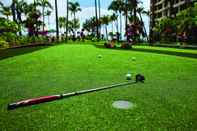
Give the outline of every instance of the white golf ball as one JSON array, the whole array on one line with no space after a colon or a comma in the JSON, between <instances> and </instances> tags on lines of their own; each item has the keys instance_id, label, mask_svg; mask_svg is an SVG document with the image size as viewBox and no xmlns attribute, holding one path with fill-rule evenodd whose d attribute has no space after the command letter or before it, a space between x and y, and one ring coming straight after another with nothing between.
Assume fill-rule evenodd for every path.
<instances>
[{"instance_id":1,"label":"white golf ball","mask_svg":"<svg viewBox=\"0 0 197 131\"><path fill-rule=\"evenodd\" d=\"M136 57L132 57L132 61L136 61Z\"/></svg>"},{"instance_id":2,"label":"white golf ball","mask_svg":"<svg viewBox=\"0 0 197 131\"><path fill-rule=\"evenodd\" d=\"M127 75L126 73L126 78L127 80L131 80L132 76L129 72Z\"/></svg>"},{"instance_id":3,"label":"white golf ball","mask_svg":"<svg viewBox=\"0 0 197 131\"><path fill-rule=\"evenodd\" d=\"M98 58L102 58L102 55L98 55Z\"/></svg>"}]
</instances>

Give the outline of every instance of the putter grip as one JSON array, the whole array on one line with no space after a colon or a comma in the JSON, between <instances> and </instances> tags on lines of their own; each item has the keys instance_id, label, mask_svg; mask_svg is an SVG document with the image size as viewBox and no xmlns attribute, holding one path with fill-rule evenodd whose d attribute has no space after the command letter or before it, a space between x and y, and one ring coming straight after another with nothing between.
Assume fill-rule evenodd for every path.
<instances>
[{"instance_id":1,"label":"putter grip","mask_svg":"<svg viewBox=\"0 0 197 131\"><path fill-rule=\"evenodd\" d=\"M55 95L51 96L46 96L37 98L24 100L14 103L9 104L7 109L10 110L20 107L25 106L37 104L51 101L59 99L63 98L62 97L62 95Z\"/></svg>"}]
</instances>

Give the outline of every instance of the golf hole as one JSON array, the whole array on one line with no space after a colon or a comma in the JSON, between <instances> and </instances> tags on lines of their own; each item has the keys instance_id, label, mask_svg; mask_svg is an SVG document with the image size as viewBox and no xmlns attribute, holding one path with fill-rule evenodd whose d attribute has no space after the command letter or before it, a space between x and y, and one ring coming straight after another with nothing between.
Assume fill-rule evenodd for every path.
<instances>
[{"instance_id":1,"label":"golf hole","mask_svg":"<svg viewBox=\"0 0 197 131\"><path fill-rule=\"evenodd\" d=\"M118 100L120 101L114 101L112 105L114 108L121 109L130 109L134 107L134 104L131 102L123 100Z\"/></svg>"}]
</instances>

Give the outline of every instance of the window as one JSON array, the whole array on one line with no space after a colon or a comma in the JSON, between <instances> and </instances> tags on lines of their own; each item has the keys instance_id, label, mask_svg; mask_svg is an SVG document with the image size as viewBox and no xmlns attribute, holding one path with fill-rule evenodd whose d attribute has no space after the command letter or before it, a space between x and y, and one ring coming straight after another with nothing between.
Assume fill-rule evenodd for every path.
<instances>
[{"instance_id":1,"label":"window","mask_svg":"<svg viewBox=\"0 0 197 131\"><path fill-rule=\"evenodd\" d=\"M185 9L186 9L186 5L184 4L185 5L181 5L180 8L181 11Z\"/></svg>"},{"instance_id":2,"label":"window","mask_svg":"<svg viewBox=\"0 0 197 131\"><path fill-rule=\"evenodd\" d=\"M157 6L157 10L163 9L162 8L162 4L160 4Z\"/></svg>"},{"instance_id":3,"label":"window","mask_svg":"<svg viewBox=\"0 0 197 131\"><path fill-rule=\"evenodd\" d=\"M161 18L162 17L162 13L158 13L157 16L157 18Z\"/></svg>"},{"instance_id":4,"label":"window","mask_svg":"<svg viewBox=\"0 0 197 131\"><path fill-rule=\"evenodd\" d=\"M175 0L175 4L179 3L179 0Z\"/></svg>"}]
</instances>

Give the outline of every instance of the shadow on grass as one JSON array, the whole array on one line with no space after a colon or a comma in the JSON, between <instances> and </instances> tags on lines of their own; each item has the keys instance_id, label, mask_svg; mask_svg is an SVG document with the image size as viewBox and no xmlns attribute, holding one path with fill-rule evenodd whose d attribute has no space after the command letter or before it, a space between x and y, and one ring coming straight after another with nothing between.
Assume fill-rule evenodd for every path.
<instances>
[{"instance_id":1,"label":"shadow on grass","mask_svg":"<svg viewBox=\"0 0 197 131\"><path fill-rule=\"evenodd\" d=\"M12 57L25 54L34 52L35 51L42 50L40 49L45 49L50 47L52 46L47 45L43 46L43 45L41 46L34 46L24 47L18 48L4 49L0 50L0 60L6 59Z\"/></svg>"},{"instance_id":2,"label":"shadow on grass","mask_svg":"<svg viewBox=\"0 0 197 131\"><path fill-rule=\"evenodd\" d=\"M135 47L131 49L123 49L119 47L115 47L117 48L113 48L110 50L120 50L129 51L127 50L134 51L142 52L151 53L162 54L171 55L183 57L196 58L197 58L197 54L195 54L184 52L169 51L167 50L158 50L152 49L148 48L150 49L141 48L137 48ZM97 44L93 45L97 48L108 49L110 49L103 46L105 45L95 45Z\"/></svg>"}]
</instances>

